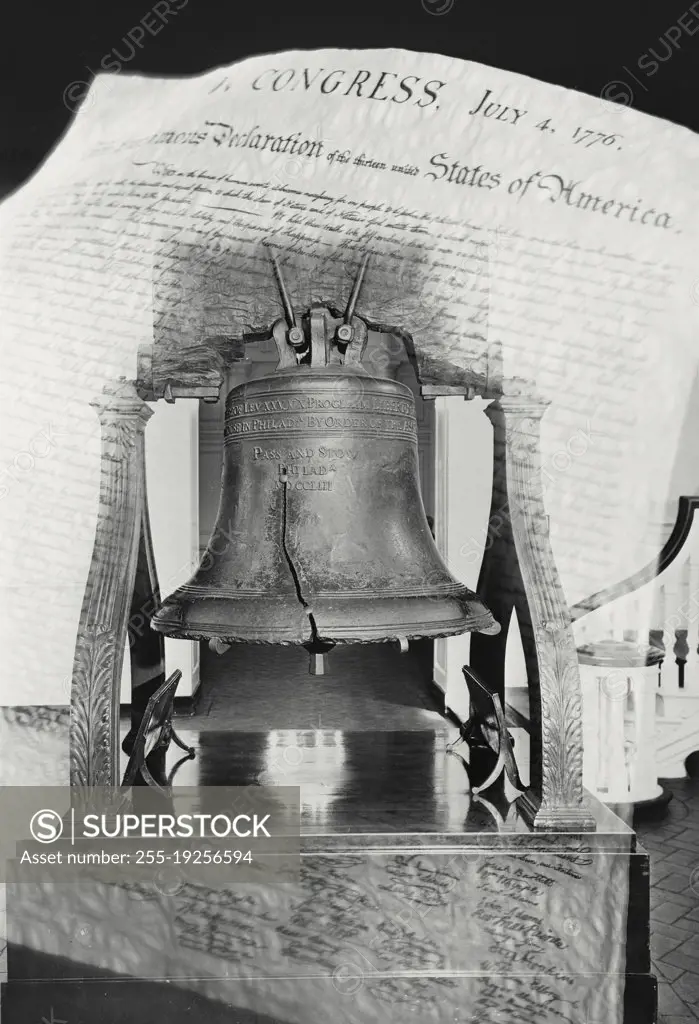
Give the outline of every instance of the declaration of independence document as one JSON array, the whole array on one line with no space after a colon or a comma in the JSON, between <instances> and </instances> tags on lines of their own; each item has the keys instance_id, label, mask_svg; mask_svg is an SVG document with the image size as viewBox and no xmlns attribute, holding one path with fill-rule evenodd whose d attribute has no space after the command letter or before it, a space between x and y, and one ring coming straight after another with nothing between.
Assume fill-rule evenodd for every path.
<instances>
[{"instance_id":1,"label":"declaration of independence document","mask_svg":"<svg viewBox=\"0 0 699 1024\"><path fill-rule=\"evenodd\" d=\"M35 177L0 207L0 318L2 377L0 582L5 670L16 686L17 703L29 702L36 678L69 679L77 621L93 540L99 478L99 428L89 401L117 376L134 377L137 346L162 340L185 346L262 327L280 315L263 242L279 252L297 311L320 299L343 307L362 253L373 253L357 312L378 324L403 328L413 337L425 379L436 380L445 364L484 375L497 354L503 375L531 380L552 404L544 419L543 453L553 546L571 604L645 563L649 530L666 496L695 369L699 278L696 260L699 147L691 131L587 96L480 65L402 50L326 50L265 55L188 80L105 74L97 79L70 129Z\"/></svg>"}]
</instances>

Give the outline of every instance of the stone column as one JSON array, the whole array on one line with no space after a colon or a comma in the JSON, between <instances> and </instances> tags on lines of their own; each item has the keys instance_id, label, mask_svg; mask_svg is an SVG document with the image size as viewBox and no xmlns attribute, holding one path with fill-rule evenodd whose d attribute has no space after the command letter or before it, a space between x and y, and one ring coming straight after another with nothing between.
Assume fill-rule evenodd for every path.
<instances>
[{"instance_id":1,"label":"stone column","mask_svg":"<svg viewBox=\"0 0 699 1024\"><path fill-rule=\"evenodd\" d=\"M594 820L583 800L582 704L578 661L569 612L551 549L548 520L544 506L541 473L540 422L549 403L532 393L501 396L485 410L494 427L494 481L490 523L494 541L485 554L478 590L498 620L506 624L514 606L517 613L526 663L530 694L531 744L531 786L519 803L527 820L537 829L556 831L580 831L594 828ZM472 636L471 666L504 698L506 629L497 637Z\"/></svg>"},{"instance_id":2,"label":"stone column","mask_svg":"<svg viewBox=\"0 0 699 1024\"><path fill-rule=\"evenodd\" d=\"M121 380L114 385L109 385L94 403L102 429L101 479L95 540L77 634L72 681L70 741L71 786L113 786L119 784L119 699L122 667L141 539L145 498L144 428L153 411L138 395L132 382Z\"/></svg>"}]
</instances>

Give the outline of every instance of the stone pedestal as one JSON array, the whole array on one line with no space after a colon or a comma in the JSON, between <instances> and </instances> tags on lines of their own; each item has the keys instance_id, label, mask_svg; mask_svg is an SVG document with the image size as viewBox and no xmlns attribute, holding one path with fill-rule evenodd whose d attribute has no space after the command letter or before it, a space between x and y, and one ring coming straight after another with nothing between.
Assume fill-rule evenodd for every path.
<instances>
[{"instance_id":1,"label":"stone pedestal","mask_svg":"<svg viewBox=\"0 0 699 1024\"><path fill-rule=\"evenodd\" d=\"M302 765L284 764L287 784L295 784L294 772L309 781L301 787L302 829L300 881L281 885L251 883L212 888L187 882L173 887L150 881L129 884L26 884L8 886L9 980L3 995L3 1024L22 1024L43 1019L78 1024L150 1024L154 1021L256 1024L348 1024L565 1024L655 1024L656 986L650 973L648 858L631 830L594 798L586 798L597 829L586 833L533 832L501 792L472 797L459 759L449 755L446 733L356 733L345 735L341 786L328 769L324 743L310 749ZM225 733L212 764L230 754L225 774L244 761L239 773L260 776L265 737L249 733L247 760ZM390 770L375 772L380 759Z\"/></svg>"}]
</instances>

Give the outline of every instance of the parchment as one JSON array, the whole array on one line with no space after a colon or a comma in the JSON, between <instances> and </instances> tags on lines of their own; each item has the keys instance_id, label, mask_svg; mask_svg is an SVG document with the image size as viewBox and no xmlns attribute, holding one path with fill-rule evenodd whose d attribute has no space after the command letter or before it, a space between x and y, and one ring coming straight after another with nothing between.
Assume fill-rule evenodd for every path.
<instances>
[{"instance_id":1,"label":"parchment","mask_svg":"<svg viewBox=\"0 0 699 1024\"><path fill-rule=\"evenodd\" d=\"M328 50L265 55L188 80L100 75L66 136L34 178L0 208L0 334L2 346L2 428L0 432L0 567L4 669L27 696L38 673L49 673L59 687L70 675L75 631L92 544L99 476L97 419L87 404L113 376L134 376L137 345L189 346L212 336L237 336L271 322L281 311L263 243L273 244L283 260L297 310L321 299L343 308L361 254L373 252L358 311L376 325L403 328L414 344L423 381L491 373L533 381L552 404L544 419L544 481L556 559L571 603L644 564L649 546L659 548L658 508L664 504L695 368L698 287L696 265L698 152L696 136L687 130L593 98L477 64L413 52Z\"/></svg>"}]
</instances>

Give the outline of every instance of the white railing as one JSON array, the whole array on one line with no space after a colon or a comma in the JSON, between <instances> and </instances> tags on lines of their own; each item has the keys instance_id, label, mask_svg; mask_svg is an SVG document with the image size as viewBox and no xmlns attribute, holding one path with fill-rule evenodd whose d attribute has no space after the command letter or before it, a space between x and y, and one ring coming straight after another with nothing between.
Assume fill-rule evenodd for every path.
<instances>
[{"instance_id":1,"label":"white railing","mask_svg":"<svg viewBox=\"0 0 699 1024\"><path fill-rule=\"evenodd\" d=\"M679 537L686 531L686 538L677 545L670 562L635 589L623 592L624 584L620 584L618 594L613 587L607 592L610 596L600 606L576 619L575 633L578 646L605 639L626 640L651 644L664 652L658 685L663 692L689 691L699 695L699 513L693 516L688 508L683 517L683 530L677 530ZM575 606L574 616L579 615L581 606ZM682 499L695 502L699 508L699 499ZM626 582L631 587L634 576Z\"/></svg>"},{"instance_id":2,"label":"white railing","mask_svg":"<svg viewBox=\"0 0 699 1024\"><path fill-rule=\"evenodd\" d=\"M587 753L586 785L609 803L620 801L624 792L629 803L649 799L654 785L648 779L656 772L656 778L684 777L686 757L699 749L699 517L699 498L682 498L676 525L656 564L574 608L576 642L579 648L609 640L653 645L664 653L658 668L608 672L594 666L581 667L586 714L588 747L600 745L603 732L608 753L602 758Z\"/></svg>"}]
</instances>

